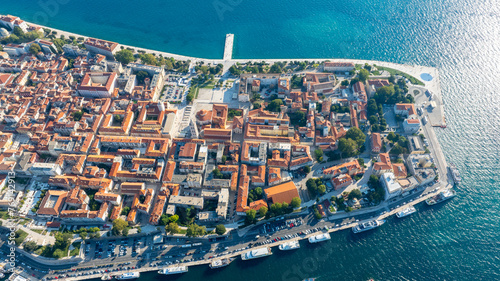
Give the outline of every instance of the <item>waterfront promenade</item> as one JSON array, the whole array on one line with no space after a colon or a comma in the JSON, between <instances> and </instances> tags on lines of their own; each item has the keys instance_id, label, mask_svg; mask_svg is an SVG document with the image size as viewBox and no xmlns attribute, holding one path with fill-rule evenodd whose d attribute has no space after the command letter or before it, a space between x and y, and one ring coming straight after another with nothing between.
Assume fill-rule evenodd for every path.
<instances>
[{"instance_id":1,"label":"waterfront promenade","mask_svg":"<svg viewBox=\"0 0 500 281\"><path fill-rule=\"evenodd\" d=\"M381 209L387 210L380 215L371 218L369 219L384 219L394 215L398 212L403 210L410 206L416 205L437 194L449 186L442 184L435 188L435 190L431 192L423 194L417 198L408 202L400 203L399 207L390 208L388 204L385 204L350 213L344 213L322 220L313 227L311 226L304 225L303 229L318 228L322 228L323 230L315 232L302 236L287 240L283 240L267 244L262 246L276 247L286 242L293 240L306 240L310 237L318 234L327 232L332 233L344 230L348 230L357 225L360 222L354 217L366 214L368 214ZM145 266L140 268L128 271L112 272L112 276L122 274L126 272L145 272L158 271L161 267L155 267ZM196 261L182 263L182 265L190 267L210 264L213 259L205 259ZM97 274L91 275L65 278L65 280L83 280L95 278L100 278L103 274ZM220 256L214 259L220 259L239 256L249 250L244 250ZM331 221L333 220L338 221L340 218L344 221L340 224ZM282 236L287 234L276 233L272 236ZM300 231L299 229L291 229L295 232ZM324 230L324 226L328 226L328 230ZM386 225L385 227L390 227L390 225ZM83 268L85 265L81 265Z\"/></svg>"},{"instance_id":2,"label":"waterfront promenade","mask_svg":"<svg viewBox=\"0 0 500 281\"><path fill-rule=\"evenodd\" d=\"M381 66L395 69L408 74L420 80L425 84L425 88L432 92L439 101L438 105L443 109L442 95L441 91L439 74L437 69L433 67L416 65L400 64L388 62L371 60L346 59L340 58L301 58L267 59L236 59L232 58L234 46L234 34L227 34L225 38L224 51L224 55L222 59L209 59L193 57L154 50L121 44L118 42L118 48L128 48L136 52L144 52L163 56L164 57L171 57L177 60L189 60L192 62L201 62L214 65L219 64L224 64L224 74L226 74L230 67L236 63L259 62L263 61L267 63L299 61L324 61L349 62L362 65L366 64ZM63 35L66 37L72 36L77 37L89 38L89 36L82 35L32 23L27 22L28 24L38 26L56 31L58 36ZM428 74L433 78L429 81L424 81L420 78L422 74ZM105 38L97 38L105 40Z\"/></svg>"}]
</instances>

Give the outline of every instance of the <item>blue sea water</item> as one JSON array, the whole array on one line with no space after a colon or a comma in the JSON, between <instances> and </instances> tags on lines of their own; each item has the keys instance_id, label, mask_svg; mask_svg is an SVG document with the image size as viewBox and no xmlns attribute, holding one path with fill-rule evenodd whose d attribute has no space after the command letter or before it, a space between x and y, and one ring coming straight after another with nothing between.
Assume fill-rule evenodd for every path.
<instances>
[{"instance_id":1,"label":"blue sea water","mask_svg":"<svg viewBox=\"0 0 500 281\"><path fill-rule=\"evenodd\" d=\"M137 46L185 55L209 58L222 58L225 33L235 33L234 58L352 58L382 60L401 63L435 66L440 71L448 128L436 131L447 160L455 163L462 174L463 182L458 188L458 196L446 204L432 208L419 205L417 213L403 220L389 219L389 223L372 233L356 236L347 231L333 234L330 242L313 247L303 242L301 249L295 252L279 253L264 259L246 262L236 261L226 268L216 271L203 267L191 267L188 274L168 278L174 280L301 280L307 277L317 277L321 280L439 280L500 280L500 75L500 6L498 1L460 0L439 1L421 0L328 0L250 1L238 0L192 1L148 0L144 1L114 0L27 0L19 1L1 0L0 13L18 15L26 20L81 34ZM141 279L165 279L152 273L142 275Z\"/></svg>"}]
</instances>

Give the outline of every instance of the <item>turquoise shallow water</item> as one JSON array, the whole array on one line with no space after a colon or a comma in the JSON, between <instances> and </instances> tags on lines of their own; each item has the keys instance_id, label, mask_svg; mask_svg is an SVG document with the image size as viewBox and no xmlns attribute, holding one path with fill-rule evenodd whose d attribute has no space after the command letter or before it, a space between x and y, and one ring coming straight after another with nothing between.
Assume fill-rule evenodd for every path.
<instances>
[{"instance_id":1,"label":"turquoise shallow water","mask_svg":"<svg viewBox=\"0 0 500 281\"><path fill-rule=\"evenodd\" d=\"M460 0L446 1L413 0L403 1L388 0L314 1L239 0L193 1L150 0L146 1L110 0L103 1L39 0L10 1L1 0L0 13L8 13L61 29L118 42L185 55L212 58L222 58L225 33L236 34L234 57L239 58L309 58L330 57L384 60L394 62L434 66L440 69L448 129L436 131L447 159L455 163L462 173L463 183L458 188L458 196L444 205L433 208L418 206L419 212L403 220L389 219L389 223L370 234L354 237L347 231L334 234L329 242L313 248L303 242L302 249L284 255L276 250L274 255L265 259L247 262L237 261L219 271L212 271L205 267L190 268L189 273L169 280L301 280L306 277L318 277L322 280L365 280L372 277L378 280L500 280L500 163L500 7L497 1ZM213 5L236 3L220 17ZM57 12L45 11L40 3L57 3ZM141 279L166 279L152 273L142 275Z\"/></svg>"}]
</instances>

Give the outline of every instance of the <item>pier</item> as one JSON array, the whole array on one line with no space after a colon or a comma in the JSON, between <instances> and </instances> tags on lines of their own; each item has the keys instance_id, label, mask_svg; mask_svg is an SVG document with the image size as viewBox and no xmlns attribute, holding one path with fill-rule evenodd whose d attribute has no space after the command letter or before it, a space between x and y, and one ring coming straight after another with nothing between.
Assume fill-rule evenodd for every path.
<instances>
[{"instance_id":1,"label":"pier","mask_svg":"<svg viewBox=\"0 0 500 281\"><path fill-rule=\"evenodd\" d=\"M234 42L234 34L226 34L225 45L224 49L223 62L223 74L227 74L230 67L235 63L232 59L233 50Z\"/></svg>"},{"instance_id":2,"label":"pier","mask_svg":"<svg viewBox=\"0 0 500 281\"><path fill-rule=\"evenodd\" d=\"M234 43L234 34L227 34L226 37L225 43L223 60L226 61L232 60L233 47Z\"/></svg>"}]
</instances>

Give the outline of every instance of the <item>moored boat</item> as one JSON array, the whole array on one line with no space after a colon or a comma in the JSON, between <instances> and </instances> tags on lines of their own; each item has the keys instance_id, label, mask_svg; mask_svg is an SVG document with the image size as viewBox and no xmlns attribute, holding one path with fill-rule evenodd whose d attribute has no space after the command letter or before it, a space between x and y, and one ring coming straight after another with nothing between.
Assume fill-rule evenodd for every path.
<instances>
[{"instance_id":1,"label":"moored boat","mask_svg":"<svg viewBox=\"0 0 500 281\"><path fill-rule=\"evenodd\" d=\"M449 169L454 182L458 185L459 184L461 183L461 178L459 170L456 167L453 163L449 163L448 169L449 167Z\"/></svg>"},{"instance_id":2,"label":"moored boat","mask_svg":"<svg viewBox=\"0 0 500 281\"><path fill-rule=\"evenodd\" d=\"M374 229L384 224L385 222L385 220L373 220L369 221L360 223L352 228L352 229L354 233L358 233Z\"/></svg>"},{"instance_id":3,"label":"moored boat","mask_svg":"<svg viewBox=\"0 0 500 281\"><path fill-rule=\"evenodd\" d=\"M268 256L272 254L271 248L269 247L264 247L262 248L254 249L242 254L241 255L242 260L248 260L263 257Z\"/></svg>"},{"instance_id":4,"label":"moored boat","mask_svg":"<svg viewBox=\"0 0 500 281\"><path fill-rule=\"evenodd\" d=\"M396 213L396 215L398 218L402 218L410 215L416 212L416 210L414 206L411 206L401 211Z\"/></svg>"},{"instance_id":5,"label":"moored boat","mask_svg":"<svg viewBox=\"0 0 500 281\"><path fill-rule=\"evenodd\" d=\"M292 250L300 248L300 244L298 240L293 240L295 241L290 241L279 245L278 249L284 251L288 250Z\"/></svg>"},{"instance_id":6,"label":"moored boat","mask_svg":"<svg viewBox=\"0 0 500 281\"><path fill-rule=\"evenodd\" d=\"M447 189L434 196L430 198L429 198L425 201L427 205L434 205L450 199L454 197L456 195L456 191L455 191L451 189Z\"/></svg>"},{"instance_id":7,"label":"moored boat","mask_svg":"<svg viewBox=\"0 0 500 281\"><path fill-rule=\"evenodd\" d=\"M167 267L162 269L157 272L160 274L168 275L184 273L188 272L188 267L186 266L175 266L173 267Z\"/></svg>"},{"instance_id":8,"label":"moored boat","mask_svg":"<svg viewBox=\"0 0 500 281\"><path fill-rule=\"evenodd\" d=\"M123 274L116 277L116 279L121 280L125 280L136 279L140 277L140 273L138 272L126 272L128 273L123 273Z\"/></svg>"},{"instance_id":9,"label":"moored boat","mask_svg":"<svg viewBox=\"0 0 500 281\"><path fill-rule=\"evenodd\" d=\"M318 243L324 241L332 239L329 233L323 233L321 234L309 237L308 240L311 243Z\"/></svg>"},{"instance_id":10,"label":"moored boat","mask_svg":"<svg viewBox=\"0 0 500 281\"><path fill-rule=\"evenodd\" d=\"M213 260L209 266L210 268L215 269L227 266L228 265L233 261L236 259L234 258L225 258L223 259L219 259Z\"/></svg>"}]
</instances>

